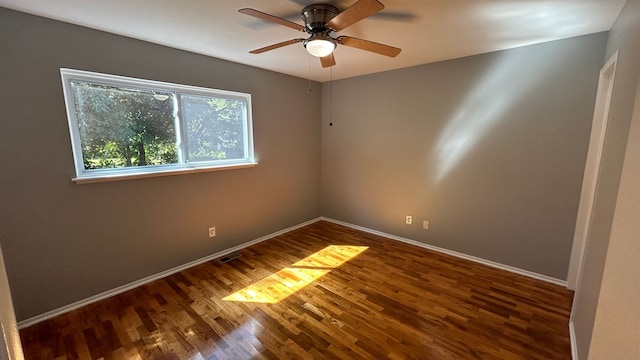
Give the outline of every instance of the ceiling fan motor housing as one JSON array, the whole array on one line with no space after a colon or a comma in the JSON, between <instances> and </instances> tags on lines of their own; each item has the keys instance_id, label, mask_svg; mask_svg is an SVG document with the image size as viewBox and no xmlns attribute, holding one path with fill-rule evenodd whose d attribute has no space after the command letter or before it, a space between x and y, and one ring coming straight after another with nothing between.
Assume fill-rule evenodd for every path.
<instances>
[{"instance_id":1,"label":"ceiling fan motor housing","mask_svg":"<svg viewBox=\"0 0 640 360\"><path fill-rule=\"evenodd\" d=\"M313 4L305 7L302 11L301 16L305 24L306 32L311 34L328 32L331 30L327 27L327 23L333 18L338 15L338 9L332 5L324 4Z\"/></svg>"}]
</instances>

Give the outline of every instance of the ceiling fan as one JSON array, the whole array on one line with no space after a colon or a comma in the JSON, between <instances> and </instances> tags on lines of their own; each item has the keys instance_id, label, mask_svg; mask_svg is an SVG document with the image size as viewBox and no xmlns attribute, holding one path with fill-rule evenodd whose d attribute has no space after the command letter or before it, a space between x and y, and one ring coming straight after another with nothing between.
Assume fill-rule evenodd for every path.
<instances>
[{"instance_id":1,"label":"ceiling fan","mask_svg":"<svg viewBox=\"0 0 640 360\"><path fill-rule=\"evenodd\" d=\"M332 37L331 33L340 31L361 20L382 10L385 6L377 0L360 0L340 13L335 6L327 4L312 4L303 8L301 16L305 26L250 8L244 8L237 11L241 13L264 20L273 22L311 35L307 39L301 38L293 39L271 45L250 51L253 54L258 54L296 43L302 43L308 52L312 55L320 58L322 67L330 67L336 65L333 52L338 44L352 47L391 57L395 57L401 52L400 48L348 36Z\"/></svg>"}]
</instances>

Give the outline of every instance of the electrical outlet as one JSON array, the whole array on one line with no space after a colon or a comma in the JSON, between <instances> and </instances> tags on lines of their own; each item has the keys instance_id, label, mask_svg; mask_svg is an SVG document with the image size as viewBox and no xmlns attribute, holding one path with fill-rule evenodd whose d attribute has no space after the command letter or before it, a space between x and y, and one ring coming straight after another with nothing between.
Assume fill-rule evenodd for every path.
<instances>
[{"instance_id":1,"label":"electrical outlet","mask_svg":"<svg viewBox=\"0 0 640 360\"><path fill-rule=\"evenodd\" d=\"M216 229L215 227L211 227L208 229L209 237L210 238L212 238L216 236Z\"/></svg>"},{"instance_id":2,"label":"electrical outlet","mask_svg":"<svg viewBox=\"0 0 640 360\"><path fill-rule=\"evenodd\" d=\"M423 220L423 226L422 224L423 229L428 230L429 228L429 221L427 220Z\"/></svg>"},{"instance_id":3,"label":"electrical outlet","mask_svg":"<svg viewBox=\"0 0 640 360\"><path fill-rule=\"evenodd\" d=\"M407 225L411 225L412 223L412 216L408 215L407 214L405 222Z\"/></svg>"}]
</instances>

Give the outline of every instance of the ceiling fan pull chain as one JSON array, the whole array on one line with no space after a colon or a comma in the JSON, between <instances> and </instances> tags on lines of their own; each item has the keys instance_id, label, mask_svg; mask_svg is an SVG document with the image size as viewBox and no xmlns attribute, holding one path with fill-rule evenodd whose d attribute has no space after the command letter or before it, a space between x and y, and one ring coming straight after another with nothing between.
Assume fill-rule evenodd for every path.
<instances>
[{"instance_id":1,"label":"ceiling fan pull chain","mask_svg":"<svg viewBox=\"0 0 640 360\"><path fill-rule=\"evenodd\" d=\"M329 67L330 73L330 80L329 85L330 83L329 94L329 114L330 126L333 126L333 120L332 122L333 116L333 100L332 102L333 96L333 86L334 88L333 81L333 77L332 75L333 71L333 67Z\"/></svg>"}]
</instances>

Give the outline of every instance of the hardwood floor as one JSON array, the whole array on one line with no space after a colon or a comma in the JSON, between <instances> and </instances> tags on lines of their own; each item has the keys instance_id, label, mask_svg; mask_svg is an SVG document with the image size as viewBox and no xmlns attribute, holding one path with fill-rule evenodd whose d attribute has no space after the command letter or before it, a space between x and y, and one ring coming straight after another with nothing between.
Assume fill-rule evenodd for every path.
<instances>
[{"instance_id":1,"label":"hardwood floor","mask_svg":"<svg viewBox=\"0 0 640 360\"><path fill-rule=\"evenodd\" d=\"M564 288L326 222L319 222L242 250L241 257L225 263L212 261L21 330L26 359L489 359L571 359L568 326L572 293Z\"/></svg>"}]
</instances>

